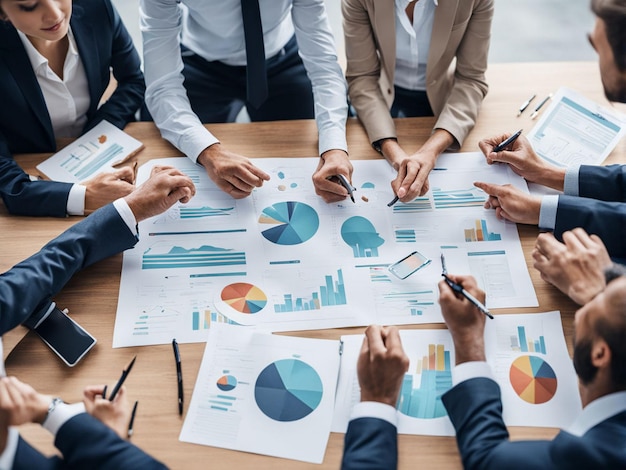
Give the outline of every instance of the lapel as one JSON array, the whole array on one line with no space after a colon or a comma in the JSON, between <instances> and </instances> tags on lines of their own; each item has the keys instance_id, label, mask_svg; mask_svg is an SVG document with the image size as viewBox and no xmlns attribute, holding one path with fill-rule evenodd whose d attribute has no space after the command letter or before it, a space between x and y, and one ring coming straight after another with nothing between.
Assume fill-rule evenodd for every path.
<instances>
[{"instance_id":1,"label":"lapel","mask_svg":"<svg viewBox=\"0 0 626 470\"><path fill-rule=\"evenodd\" d=\"M83 7L74 3L70 23L80 57L86 74L90 98L90 105L88 114L91 115L96 109L100 99L99 74L99 65L100 61L99 54L99 50L95 30L95 25L90 25L81 20L84 15Z\"/></svg>"},{"instance_id":2,"label":"lapel","mask_svg":"<svg viewBox=\"0 0 626 470\"><path fill-rule=\"evenodd\" d=\"M439 0L439 4L436 8L428 60L427 67L427 76L443 55L447 47L449 40L459 2L459 0ZM429 77L426 82L430 82Z\"/></svg>"},{"instance_id":3,"label":"lapel","mask_svg":"<svg viewBox=\"0 0 626 470\"><path fill-rule=\"evenodd\" d=\"M19 36L16 30L11 24L0 25L0 56L6 64L8 69L18 86L24 98L32 110L34 114L45 131L45 135L51 148L55 148L55 140L51 122L42 92L25 49Z\"/></svg>"},{"instance_id":4,"label":"lapel","mask_svg":"<svg viewBox=\"0 0 626 470\"><path fill-rule=\"evenodd\" d=\"M395 70L396 48L395 13L395 0L372 0L372 5L374 29L378 40L382 58L385 58L384 66L386 75L392 84Z\"/></svg>"}]
</instances>

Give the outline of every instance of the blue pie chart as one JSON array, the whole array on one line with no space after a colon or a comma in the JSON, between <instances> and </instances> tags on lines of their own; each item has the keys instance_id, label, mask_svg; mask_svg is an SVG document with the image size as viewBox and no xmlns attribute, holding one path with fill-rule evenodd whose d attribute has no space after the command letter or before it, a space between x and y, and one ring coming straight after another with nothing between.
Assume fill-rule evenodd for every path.
<instances>
[{"instance_id":1,"label":"blue pie chart","mask_svg":"<svg viewBox=\"0 0 626 470\"><path fill-rule=\"evenodd\" d=\"M315 235L319 227L319 217L316 211L310 206L304 203L292 201L276 203L264 209L258 221L262 226L268 226L270 227L262 230L262 235L271 242L280 245L294 245L302 243L308 240Z\"/></svg>"},{"instance_id":2,"label":"blue pie chart","mask_svg":"<svg viewBox=\"0 0 626 470\"><path fill-rule=\"evenodd\" d=\"M284 422L296 421L305 417L314 411L321 402L323 394L323 385L320 377L313 367L299 359L282 359L269 364L259 375L256 382L254 391L256 404L265 415L274 420Z\"/></svg>"}]
</instances>

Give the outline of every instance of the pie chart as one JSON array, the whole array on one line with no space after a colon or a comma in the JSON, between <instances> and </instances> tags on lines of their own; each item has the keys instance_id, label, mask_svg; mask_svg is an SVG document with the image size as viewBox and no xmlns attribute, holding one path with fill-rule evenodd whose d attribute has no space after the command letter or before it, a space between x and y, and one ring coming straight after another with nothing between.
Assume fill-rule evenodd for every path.
<instances>
[{"instance_id":1,"label":"pie chart","mask_svg":"<svg viewBox=\"0 0 626 470\"><path fill-rule=\"evenodd\" d=\"M302 243L310 239L317 231L319 227L319 217L316 211L310 206L300 202L288 201L276 203L264 209L258 221L262 226L268 226L270 227L262 230L262 235L271 242L280 245L294 245Z\"/></svg>"},{"instance_id":2,"label":"pie chart","mask_svg":"<svg viewBox=\"0 0 626 470\"><path fill-rule=\"evenodd\" d=\"M519 357L513 361L510 370L509 376L511 384L514 390L521 399L532 404L541 404L546 402L553 398L557 389L557 380L555 372L549 364L539 357L526 355Z\"/></svg>"},{"instance_id":3,"label":"pie chart","mask_svg":"<svg viewBox=\"0 0 626 470\"><path fill-rule=\"evenodd\" d=\"M230 391L234 389L237 385L237 378L231 375L224 375L217 380L216 384L219 389L223 391Z\"/></svg>"},{"instance_id":4,"label":"pie chart","mask_svg":"<svg viewBox=\"0 0 626 470\"><path fill-rule=\"evenodd\" d=\"M254 285L247 283L234 283L224 287L221 293L221 298L225 303L238 312L245 314L254 314L262 310L267 305L267 297L261 289Z\"/></svg>"},{"instance_id":5,"label":"pie chart","mask_svg":"<svg viewBox=\"0 0 626 470\"><path fill-rule=\"evenodd\" d=\"M320 377L313 367L299 359L282 359L269 364L259 375L256 382L254 391L256 404L265 415L274 420L284 422L296 421L305 417L314 411L320 403L323 395L323 385Z\"/></svg>"}]
</instances>

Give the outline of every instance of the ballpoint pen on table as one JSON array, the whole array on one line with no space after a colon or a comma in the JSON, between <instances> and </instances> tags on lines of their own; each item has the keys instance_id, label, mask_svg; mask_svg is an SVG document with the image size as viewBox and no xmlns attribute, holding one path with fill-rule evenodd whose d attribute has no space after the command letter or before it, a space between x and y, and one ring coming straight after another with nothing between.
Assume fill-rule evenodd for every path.
<instances>
[{"instance_id":1,"label":"ballpoint pen on table","mask_svg":"<svg viewBox=\"0 0 626 470\"><path fill-rule=\"evenodd\" d=\"M549 99L553 96L551 92L547 97L542 100L536 107L530 117L531 119L535 119L537 116L539 111Z\"/></svg>"},{"instance_id":2,"label":"ballpoint pen on table","mask_svg":"<svg viewBox=\"0 0 626 470\"><path fill-rule=\"evenodd\" d=\"M109 398L110 402L114 400L121 387L126 379L134 364L136 359L136 355L131 361L128 366L124 369L120 378L113 389Z\"/></svg>"},{"instance_id":3,"label":"ballpoint pen on table","mask_svg":"<svg viewBox=\"0 0 626 470\"><path fill-rule=\"evenodd\" d=\"M527 108L534 99L536 96L536 94L534 94L520 106L517 116L519 117Z\"/></svg>"},{"instance_id":4,"label":"ballpoint pen on table","mask_svg":"<svg viewBox=\"0 0 626 470\"><path fill-rule=\"evenodd\" d=\"M393 206L397 201L398 203L399 197L396 195L393 200L388 203L387 206L389 207Z\"/></svg>"},{"instance_id":5,"label":"ballpoint pen on table","mask_svg":"<svg viewBox=\"0 0 626 470\"><path fill-rule=\"evenodd\" d=\"M521 134L523 130L524 129L520 129L520 130L513 134L508 138L493 148L493 152L499 152L506 149L506 148L517 140L517 139Z\"/></svg>"},{"instance_id":6,"label":"ballpoint pen on table","mask_svg":"<svg viewBox=\"0 0 626 470\"><path fill-rule=\"evenodd\" d=\"M174 340L173 338L172 343L176 365L177 376L178 394L178 405L179 415L182 416L183 412L183 405L184 395L183 382L181 362L180 354L178 344L175 338Z\"/></svg>"},{"instance_id":7,"label":"ballpoint pen on table","mask_svg":"<svg viewBox=\"0 0 626 470\"><path fill-rule=\"evenodd\" d=\"M353 192L356 190L349 182L345 176L341 174L337 174L332 178L336 178L343 187L348 191L350 198L351 199L354 204L355 200Z\"/></svg>"},{"instance_id":8,"label":"ballpoint pen on table","mask_svg":"<svg viewBox=\"0 0 626 470\"><path fill-rule=\"evenodd\" d=\"M490 320L494 318L484 304L483 304L471 294L464 289L461 284L458 284L448 277L445 262L445 258L442 252L441 254L442 275L449 286L451 288L457 293L461 294L464 297L471 303L480 311L490 318Z\"/></svg>"},{"instance_id":9,"label":"ballpoint pen on table","mask_svg":"<svg viewBox=\"0 0 626 470\"><path fill-rule=\"evenodd\" d=\"M132 436L134 432L133 425L134 427L134 421L136 414L138 403L138 401L135 401L131 414L130 422L129 422L127 435L129 439Z\"/></svg>"}]
</instances>

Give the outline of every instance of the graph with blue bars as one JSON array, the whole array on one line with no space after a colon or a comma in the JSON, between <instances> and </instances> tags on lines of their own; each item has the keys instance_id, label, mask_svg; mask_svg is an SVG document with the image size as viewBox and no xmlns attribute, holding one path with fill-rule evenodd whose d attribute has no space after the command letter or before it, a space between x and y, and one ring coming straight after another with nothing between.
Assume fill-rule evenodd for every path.
<instances>
[{"instance_id":1,"label":"graph with blue bars","mask_svg":"<svg viewBox=\"0 0 626 470\"><path fill-rule=\"evenodd\" d=\"M398 203L394 205L392 209L394 214L406 214L422 212L427 211L431 211L432 209L431 203L429 198L426 196L424 197L419 197L410 202L406 203Z\"/></svg>"},{"instance_id":2,"label":"graph with blue bars","mask_svg":"<svg viewBox=\"0 0 626 470\"><path fill-rule=\"evenodd\" d=\"M301 297L290 293L283 295L283 303L274 304L274 309L276 313L281 313L301 311L319 310L324 307L343 305L347 304L346 294L342 270L338 269L335 277L328 275L325 276L325 284L319 286L319 290L310 293L310 295Z\"/></svg>"},{"instance_id":3,"label":"graph with blue bars","mask_svg":"<svg viewBox=\"0 0 626 470\"><path fill-rule=\"evenodd\" d=\"M172 269L187 268L210 267L220 267L246 264L246 257L245 253L237 250L206 245L188 249L180 246L169 246L161 244L155 244L143 253L142 262L142 270L155 269Z\"/></svg>"},{"instance_id":4,"label":"graph with blue bars","mask_svg":"<svg viewBox=\"0 0 626 470\"><path fill-rule=\"evenodd\" d=\"M459 208L468 207L475 207L482 206L486 198L485 193L477 188L473 187L472 188L446 191L439 188L433 188L433 195L435 209Z\"/></svg>"},{"instance_id":5,"label":"graph with blue bars","mask_svg":"<svg viewBox=\"0 0 626 470\"><path fill-rule=\"evenodd\" d=\"M197 207L191 207L181 206L179 209L179 215L180 219L193 219L210 217L230 215L234 208L235 207L221 208L214 208L209 206Z\"/></svg>"},{"instance_id":6,"label":"graph with blue bars","mask_svg":"<svg viewBox=\"0 0 626 470\"><path fill-rule=\"evenodd\" d=\"M114 143L97 154L98 148L94 151L83 145L80 149L84 149L85 153L81 155L73 153L64 161L62 162L60 166L80 179L86 179L95 173L105 165L120 155L124 150L122 146L116 143Z\"/></svg>"},{"instance_id":7,"label":"graph with blue bars","mask_svg":"<svg viewBox=\"0 0 626 470\"><path fill-rule=\"evenodd\" d=\"M510 346L513 351L526 352L534 352L544 354L546 354L546 348L544 336L542 335L536 340L527 337L525 328L522 326L517 326L517 335L510 336Z\"/></svg>"},{"instance_id":8,"label":"graph with blue bars","mask_svg":"<svg viewBox=\"0 0 626 470\"><path fill-rule=\"evenodd\" d=\"M428 344L428 355L416 360L414 373L405 375L396 408L404 415L421 419L431 419L443 417L447 414L440 397L452 387L451 362L450 351L445 349L444 344Z\"/></svg>"},{"instance_id":9,"label":"graph with blue bars","mask_svg":"<svg viewBox=\"0 0 626 470\"><path fill-rule=\"evenodd\" d=\"M466 242L498 241L501 240L501 234L490 232L487 225L487 221L484 219L475 219L472 227L464 228L464 237Z\"/></svg>"}]
</instances>

